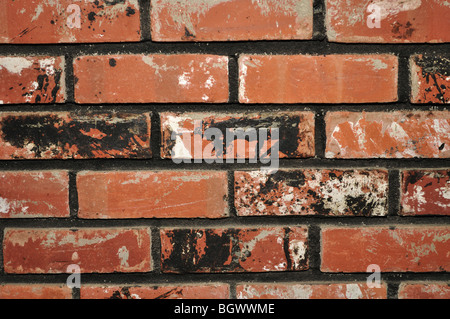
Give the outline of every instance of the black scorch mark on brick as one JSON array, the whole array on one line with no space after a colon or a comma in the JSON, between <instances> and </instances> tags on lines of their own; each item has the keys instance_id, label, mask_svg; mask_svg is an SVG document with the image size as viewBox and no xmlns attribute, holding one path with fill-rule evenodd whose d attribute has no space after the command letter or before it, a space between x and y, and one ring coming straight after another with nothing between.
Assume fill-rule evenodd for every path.
<instances>
[{"instance_id":1,"label":"black scorch mark on brick","mask_svg":"<svg viewBox=\"0 0 450 319\"><path fill-rule=\"evenodd\" d=\"M109 113L59 114L55 114L44 114L10 115L0 118L0 135L3 141L19 149L26 149L33 154L29 158L68 158L72 156L76 158L119 158L123 157L140 158L149 158L149 148L142 146L149 140L147 117L143 115L116 113L118 114Z\"/></svg>"}]
</instances>

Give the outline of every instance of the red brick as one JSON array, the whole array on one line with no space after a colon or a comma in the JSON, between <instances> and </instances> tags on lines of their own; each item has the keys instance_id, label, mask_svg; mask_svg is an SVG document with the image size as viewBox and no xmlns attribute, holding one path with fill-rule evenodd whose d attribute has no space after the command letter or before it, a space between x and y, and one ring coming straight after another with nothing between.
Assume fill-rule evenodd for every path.
<instances>
[{"instance_id":1,"label":"red brick","mask_svg":"<svg viewBox=\"0 0 450 319\"><path fill-rule=\"evenodd\" d=\"M94 285L86 286L82 286L80 291L81 299L229 299L229 286L226 284L184 285L152 286L145 285L141 286Z\"/></svg>"},{"instance_id":2,"label":"red brick","mask_svg":"<svg viewBox=\"0 0 450 319\"><path fill-rule=\"evenodd\" d=\"M410 57L411 84L412 88L411 97L411 103L417 103L450 104L450 55L429 56L420 54Z\"/></svg>"},{"instance_id":3,"label":"red brick","mask_svg":"<svg viewBox=\"0 0 450 319\"><path fill-rule=\"evenodd\" d=\"M66 98L65 77L65 61L64 57L39 56L32 56L28 57L22 56L0 56L0 77L2 80L0 83L0 104L9 104L32 103L36 104L51 103L64 103Z\"/></svg>"},{"instance_id":4,"label":"red brick","mask_svg":"<svg viewBox=\"0 0 450 319\"><path fill-rule=\"evenodd\" d=\"M395 0L391 1L379 0L327 0L327 15L326 20L327 32L329 41L335 42L390 43L417 43L424 42L437 43L450 41L450 35L448 31L450 27L450 22L448 18L450 14L450 7L448 2L440 0L419 0L403 1ZM369 28L367 21L370 15L373 17L372 11L368 11L369 4L374 4L379 6L381 10L380 21L380 28Z\"/></svg>"},{"instance_id":5,"label":"red brick","mask_svg":"<svg viewBox=\"0 0 450 319\"><path fill-rule=\"evenodd\" d=\"M399 288L399 292L398 297L400 299L450 299L450 287L449 283L433 283L402 283Z\"/></svg>"},{"instance_id":6,"label":"red brick","mask_svg":"<svg viewBox=\"0 0 450 319\"><path fill-rule=\"evenodd\" d=\"M187 159L216 158L212 156L205 156L211 153L205 150L207 146L212 145L212 140L205 137L205 130L211 128L219 128L223 136L223 155L224 163L227 156L234 158L253 158L261 152L256 152L257 146L263 152L276 143L269 135L266 143L259 142L249 138L244 143L245 147L241 150L238 146L237 140L243 141L240 137L231 144L226 139L227 130L242 128L246 130L253 128L259 133L259 129L264 128L268 129L279 128L279 158L298 158L311 157L315 155L314 134L314 113L310 112L242 113L175 113L167 112L161 114L161 130L162 140L161 157L166 158L172 158L172 151L174 151L174 158L180 159ZM201 124L202 138L201 143L196 143L193 130ZM189 133L188 143L183 141L183 132ZM175 140L171 138L173 133L177 133L181 136ZM195 147L204 150L205 154L197 153Z\"/></svg>"},{"instance_id":7,"label":"red brick","mask_svg":"<svg viewBox=\"0 0 450 319\"><path fill-rule=\"evenodd\" d=\"M239 99L241 103L349 103L392 102L397 101L397 84L398 60L396 56L387 54L355 55L342 55L315 56L303 55L244 55L239 58Z\"/></svg>"},{"instance_id":8,"label":"red brick","mask_svg":"<svg viewBox=\"0 0 450 319\"><path fill-rule=\"evenodd\" d=\"M366 283L358 283L312 284L288 283L266 284L261 283L251 284L241 284L236 286L236 294L238 299L387 299L387 287L384 282L380 288L369 288Z\"/></svg>"},{"instance_id":9,"label":"red brick","mask_svg":"<svg viewBox=\"0 0 450 319\"><path fill-rule=\"evenodd\" d=\"M308 269L308 231L306 227L273 227L222 229L161 229L161 249L162 253L161 260L162 271L166 273L181 273L188 272L192 273L247 272L296 271Z\"/></svg>"},{"instance_id":10,"label":"red brick","mask_svg":"<svg viewBox=\"0 0 450 319\"><path fill-rule=\"evenodd\" d=\"M0 218L18 218L61 217L69 217L69 194L68 189L69 181L68 172L64 171L35 171L31 172L23 171L4 171L0 173Z\"/></svg>"},{"instance_id":11,"label":"red brick","mask_svg":"<svg viewBox=\"0 0 450 319\"><path fill-rule=\"evenodd\" d=\"M205 171L123 171L121 172L82 172L78 174L77 179L79 206L79 217L84 218L190 218L196 217L213 218L228 217L227 192L227 172Z\"/></svg>"},{"instance_id":12,"label":"red brick","mask_svg":"<svg viewBox=\"0 0 450 319\"><path fill-rule=\"evenodd\" d=\"M385 216L387 212L388 171L372 170L319 170L315 169L297 170L281 170L272 174L260 171L241 172L235 172L235 207L239 216L279 215L281 216L298 215L354 216Z\"/></svg>"},{"instance_id":13,"label":"red brick","mask_svg":"<svg viewBox=\"0 0 450 319\"><path fill-rule=\"evenodd\" d=\"M152 28L152 40L157 41L221 41L254 40L272 40L311 39L313 28L313 9L312 0L268 0L264 1L242 0L221 1L207 0L194 1L184 0L152 0L151 22Z\"/></svg>"},{"instance_id":14,"label":"red brick","mask_svg":"<svg viewBox=\"0 0 450 319\"><path fill-rule=\"evenodd\" d=\"M394 112L330 112L325 116L327 141L326 152L326 158L446 158L450 157L450 111L396 111Z\"/></svg>"},{"instance_id":15,"label":"red brick","mask_svg":"<svg viewBox=\"0 0 450 319\"><path fill-rule=\"evenodd\" d=\"M138 0L125 0L121 1L99 0L78 1L70 0L47 1L21 0L5 0L0 3L0 43L32 43L36 44L47 43L113 42L140 41L140 24ZM75 23L76 9L80 12L80 23L78 27Z\"/></svg>"},{"instance_id":16,"label":"red brick","mask_svg":"<svg viewBox=\"0 0 450 319\"><path fill-rule=\"evenodd\" d=\"M186 103L219 103L228 101L228 58L223 56L192 54L180 54L168 55L159 54L155 55L125 55L85 56L76 58L74 62L75 88L75 100L79 103Z\"/></svg>"},{"instance_id":17,"label":"red brick","mask_svg":"<svg viewBox=\"0 0 450 319\"><path fill-rule=\"evenodd\" d=\"M82 273L142 272L151 271L150 240L150 230L146 228L95 228L73 229L13 229L7 228L4 235L3 246L4 272L8 273L25 274L29 273L44 274L66 273L68 266L74 264L79 265Z\"/></svg>"},{"instance_id":18,"label":"red brick","mask_svg":"<svg viewBox=\"0 0 450 319\"><path fill-rule=\"evenodd\" d=\"M450 171L446 170L416 170L412 171L402 171L401 214L404 215L450 215Z\"/></svg>"},{"instance_id":19,"label":"red brick","mask_svg":"<svg viewBox=\"0 0 450 319\"><path fill-rule=\"evenodd\" d=\"M72 299L72 289L65 285L47 284L2 284L0 287L0 299Z\"/></svg>"},{"instance_id":20,"label":"red brick","mask_svg":"<svg viewBox=\"0 0 450 319\"><path fill-rule=\"evenodd\" d=\"M151 158L150 139L151 120L149 113L137 114L133 113L95 112L72 113L66 112L36 112L32 113L0 113L0 159L81 159L104 158Z\"/></svg>"},{"instance_id":21,"label":"red brick","mask_svg":"<svg viewBox=\"0 0 450 319\"><path fill-rule=\"evenodd\" d=\"M366 272L369 265L374 264L378 265L382 272L441 272L450 270L450 229L446 226L405 226L341 227L328 226L322 229L321 271L326 272Z\"/></svg>"}]
</instances>

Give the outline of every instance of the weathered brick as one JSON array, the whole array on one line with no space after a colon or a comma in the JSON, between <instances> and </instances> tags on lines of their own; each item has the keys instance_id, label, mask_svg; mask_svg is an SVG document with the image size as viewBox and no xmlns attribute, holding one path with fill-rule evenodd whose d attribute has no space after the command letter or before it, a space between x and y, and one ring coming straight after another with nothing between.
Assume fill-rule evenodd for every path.
<instances>
[{"instance_id":1,"label":"weathered brick","mask_svg":"<svg viewBox=\"0 0 450 319\"><path fill-rule=\"evenodd\" d=\"M409 1L395 0L327 0L326 5L327 9L326 18L326 23L328 39L333 42L392 43L417 43L424 42L437 43L450 41L450 35L448 31L450 27L450 22L448 18L450 14L450 6L447 1L437 0L413 0ZM375 5L379 7L379 27L369 27L377 14L368 5Z\"/></svg>"},{"instance_id":2,"label":"weathered brick","mask_svg":"<svg viewBox=\"0 0 450 319\"><path fill-rule=\"evenodd\" d=\"M388 171L374 170L326 170L308 169L306 170L281 170L272 174L260 171L241 171L235 172L235 205L238 215L243 216L272 215L315 215L338 216L385 216L387 212Z\"/></svg>"},{"instance_id":3,"label":"weathered brick","mask_svg":"<svg viewBox=\"0 0 450 319\"><path fill-rule=\"evenodd\" d=\"M401 213L403 215L450 215L450 171L446 170L411 170L402 172Z\"/></svg>"},{"instance_id":4,"label":"weathered brick","mask_svg":"<svg viewBox=\"0 0 450 319\"><path fill-rule=\"evenodd\" d=\"M228 101L228 57L222 56L195 54L177 54L169 55L158 54L154 55L115 55L93 56L82 56L74 59L75 93L75 100L79 103L187 103L219 103Z\"/></svg>"},{"instance_id":5,"label":"weathered brick","mask_svg":"<svg viewBox=\"0 0 450 319\"><path fill-rule=\"evenodd\" d=\"M369 288L366 283L355 282L355 283L307 284L286 283L268 284L259 283L253 284L241 284L236 286L236 294L238 299L387 299L387 287L385 283L382 283L380 288Z\"/></svg>"},{"instance_id":6,"label":"weathered brick","mask_svg":"<svg viewBox=\"0 0 450 319\"><path fill-rule=\"evenodd\" d=\"M244 0L202 0L198 1L182 0L152 0L151 22L152 30L152 40L157 41L221 41L254 40L274 40L311 39L313 28L313 9L312 0L266 0L262 1Z\"/></svg>"},{"instance_id":7,"label":"weathered brick","mask_svg":"<svg viewBox=\"0 0 450 319\"><path fill-rule=\"evenodd\" d=\"M4 171L0 173L0 218L18 218L59 217L69 217L69 179L67 171Z\"/></svg>"},{"instance_id":8,"label":"weathered brick","mask_svg":"<svg viewBox=\"0 0 450 319\"><path fill-rule=\"evenodd\" d=\"M35 44L48 43L112 42L135 41L140 41L140 21L138 0L124 0L120 1L102 0L60 0L56 1L12 0L3 0L0 4L0 43L31 43Z\"/></svg>"},{"instance_id":9,"label":"weathered brick","mask_svg":"<svg viewBox=\"0 0 450 319\"><path fill-rule=\"evenodd\" d=\"M32 103L36 104L51 103L64 103L66 98L65 77L65 61L64 57L39 56L32 56L28 57L22 56L0 56L0 104L9 104Z\"/></svg>"},{"instance_id":10,"label":"weathered brick","mask_svg":"<svg viewBox=\"0 0 450 319\"><path fill-rule=\"evenodd\" d=\"M394 112L330 112L325 116L327 141L326 150L326 158L446 158L450 157L450 111L396 111Z\"/></svg>"},{"instance_id":11,"label":"weathered brick","mask_svg":"<svg viewBox=\"0 0 450 319\"><path fill-rule=\"evenodd\" d=\"M343 227L327 226L322 228L321 272L366 272L369 265L374 264L378 265L382 272L442 272L450 270L450 256L448 252L450 248L450 229L446 226L384 226L362 227Z\"/></svg>"},{"instance_id":12,"label":"weathered brick","mask_svg":"<svg viewBox=\"0 0 450 319\"><path fill-rule=\"evenodd\" d=\"M431 56L422 54L420 55L415 55L410 58L411 84L411 102L414 103L450 104L450 55L439 55Z\"/></svg>"},{"instance_id":13,"label":"weathered brick","mask_svg":"<svg viewBox=\"0 0 450 319\"><path fill-rule=\"evenodd\" d=\"M121 172L82 172L77 175L77 184L79 204L79 217L84 218L190 218L196 217L213 218L228 217L227 192L227 173L214 171L123 171Z\"/></svg>"},{"instance_id":14,"label":"weathered brick","mask_svg":"<svg viewBox=\"0 0 450 319\"><path fill-rule=\"evenodd\" d=\"M281 271L296 271L308 269L308 244L307 240L308 232L307 228L298 226L292 227L272 227L221 229L161 229L161 265L162 271L167 273L202 272L210 273L225 272L258 272Z\"/></svg>"},{"instance_id":15,"label":"weathered brick","mask_svg":"<svg viewBox=\"0 0 450 319\"><path fill-rule=\"evenodd\" d=\"M181 285L169 285L161 286L157 285L151 286L145 285L135 286L125 285L127 286L99 285L90 285L82 286L80 290L81 299L228 299L230 293L228 284L209 284L199 285L189 284L190 285L183 284Z\"/></svg>"},{"instance_id":16,"label":"weathered brick","mask_svg":"<svg viewBox=\"0 0 450 319\"><path fill-rule=\"evenodd\" d=\"M191 159L224 157L224 162L227 157L236 158L256 158L259 153L264 153L278 142L279 158L298 158L311 157L315 155L314 134L314 113L308 112L247 113L176 113L166 112L161 114L161 132L162 138L161 157L166 158ZM218 128L223 136L222 156L217 154L215 147L213 152L208 151L207 147L218 137L210 138L205 137L205 129ZM226 133L239 128L249 131L251 128L256 130L257 139L250 136L245 140L239 137L231 142ZM262 128L269 130L273 128L279 128L279 140L272 139L272 135L268 131L266 144L259 138ZM201 142L197 142L194 132L197 127L201 130ZM239 147L238 141L243 142L244 148ZM175 133L180 134L176 139L171 135ZM183 134L190 136L183 138Z\"/></svg>"},{"instance_id":17,"label":"weathered brick","mask_svg":"<svg viewBox=\"0 0 450 319\"><path fill-rule=\"evenodd\" d=\"M78 159L101 158L151 158L150 141L150 130L151 122L149 113L140 114L107 112L85 112L81 113L67 112L36 112L34 113L0 113L0 159Z\"/></svg>"},{"instance_id":18,"label":"weathered brick","mask_svg":"<svg viewBox=\"0 0 450 319\"><path fill-rule=\"evenodd\" d=\"M242 55L239 59L239 99L241 103L350 103L393 102L397 101L397 84L398 60L396 56L387 54L335 55L322 56L298 55Z\"/></svg>"},{"instance_id":19,"label":"weathered brick","mask_svg":"<svg viewBox=\"0 0 450 319\"><path fill-rule=\"evenodd\" d=\"M0 287L0 299L72 299L72 289L66 285L46 284L2 284Z\"/></svg>"},{"instance_id":20,"label":"weathered brick","mask_svg":"<svg viewBox=\"0 0 450 319\"><path fill-rule=\"evenodd\" d=\"M150 230L146 228L93 228L71 229L19 229L7 228L4 233L3 246L4 272L9 273L23 274L32 273L49 273L65 273L69 265L75 264L79 266L82 273L142 272L151 271L150 240Z\"/></svg>"},{"instance_id":21,"label":"weathered brick","mask_svg":"<svg viewBox=\"0 0 450 319\"><path fill-rule=\"evenodd\" d=\"M450 283L440 283L442 282L434 283L431 282L427 283L421 282L423 283L402 283L399 288L398 297L400 299L450 299Z\"/></svg>"}]
</instances>

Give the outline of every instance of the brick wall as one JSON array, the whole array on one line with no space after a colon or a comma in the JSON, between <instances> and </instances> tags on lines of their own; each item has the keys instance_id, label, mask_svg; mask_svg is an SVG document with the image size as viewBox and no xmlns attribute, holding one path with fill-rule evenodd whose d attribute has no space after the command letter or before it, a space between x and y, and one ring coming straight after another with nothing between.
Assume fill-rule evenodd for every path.
<instances>
[{"instance_id":1,"label":"brick wall","mask_svg":"<svg viewBox=\"0 0 450 319\"><path fill-rule=\"evenodd\" d=\"M450 113L447 105L450 101L450 5L439 0L408 1L328 0L206 0L186 1L164 0L67 0L59 1L5 0L0 3L0 238L0 298L433 298L449 298L450 244ZM209 128L279 128L279 138L265 142L279 145L279 169L275 172L261 170L261 163L249 161L258 141L244 140L245 154L240 154L235 143L222 142L224 151L234 162L210 163L188 143L171 138L178 128L193 132L199 120L203 131ZM367 286L368 266L376 264L381 271L381 283L376 289ZM81 287L67 287L68 266L79 265L81 272ZM371 14L378 14L380 25L369 28ZM370 3L378 6L379 11L366 11ZM191 161L175 161L187 153Z\"/></svg>"}]
</instances>

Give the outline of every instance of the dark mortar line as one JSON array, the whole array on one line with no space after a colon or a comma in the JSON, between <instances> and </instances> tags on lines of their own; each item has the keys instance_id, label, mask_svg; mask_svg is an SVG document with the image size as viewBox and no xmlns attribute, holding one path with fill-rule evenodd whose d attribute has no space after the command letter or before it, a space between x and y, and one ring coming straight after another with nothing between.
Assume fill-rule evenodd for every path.
<instances>
[{"instance_id":1,"label":"dark mortar line","mask_svg":"<svg viewBox=\"0 0 450 319\"><path fill-rule=\"evenodd\" d=\"M232 299L237 299L237 290L236 292L237 287L237 283L233 282L230 282L229 285L229 290L230 288L229 294L229 298Z\"/></svg>"},{"instance_id":2,"label":"dark mortar line","mask_svg":"<svg viewBox=\"0 0 450 319\"><path fill-rule=\"evenodd\" d=\"M313 40L323 41L326 40L326 36L325 13L325 0L314 0L313 3Z\"/></svg>"},{"instance_id":3,"label":"dark mortar line","mask_svg":"<svg viewBox=\"0 0 450 319\"><path fill-rule=\"evenodd\" d=\"M397 216L399 215L400 205L400 193L401 195L400 187L400 183L399 170L390 170L389 173L388 177L389 181L388 185L388 215L391 216Z\"/></svg>"},{"instance_id":4,"label":"dark mortar line","mask_svg":"<svg viewBox=\"0 0 450 319\"><path fill-rule=\"evenodd\" d=\"M130 171L142 170L151 171L179 170L200 171L252 171L259 170L266 165L259 163L237 163L221 164L215 163L209 164L201 163L183 163L177 164L168 159L162 159L155 158L151 159L93 159L61 160L57 159L47 160L4 160L0 161L0 171L4 171L27 170L31 171L40 170L68 170L76 172L89 170L92 171L113 171L117 170ZM331 169L352 170L360 169L403 170L426 169L448 169L448 159L424 158L406 159L337 159L310 158L306 159L279 159L279 170L302 169Z\"/></svg>"},{"instance_id":5,"label":"dark mortar line","mask_svg":"<svg viewBox=\"0 0 450 319\"><path fill-rule=\"evenodd\" d=\"M65 87L66 93L66 103L74 103L75 99L74 86L75 79L74 75L73 60L73 56L70 52L65 55L65 79L66 89Z\"/></svg>"},{"instance_id":6,"label":"dark mortar line","mask_svg":"<svg viewBox=\"0 0 450 319\"><path fill-rule=\"evenodd\" d=\"M151 263L153 270L153 272L157 273L161 273L161 264L160 262L162 254L161 247L160 230L161 229L155 226L151 226Z\"/></svg>"},{"instance_id":7,"label":"dark mortar line","mask_svg":"<svg viewBox=\"0 0 450 319\"><path fill-rule=\"evenodd\" d=\"M326 131L325 112L320 111L322 112L316 112L315 115L315 127L314 131L315 137L315 151L316 157L321 159L325 158L326 140Z\"/></svg>"},{"instance_id":8,"label":"dark mortar line","mask_svg":"<svg viewBox=\"0 0 450 319\"><path fill-rule=\"evenodd\" d=\"M440 43L432 44L424 43L390 44L368 43L340 43L328 42L326 39L322 40L316 36L313 40L292 40L240 41L205 42L158 42L150 41L114 43L84 43L62 44L0 44L0 54L5 55L63 55L69 52L76 56L98 54L102 55L129 54L181 54L185 53L204 54L212 54L228 56L239 54L284 54L288 55L297 54L325 55L334 54L377 54L390 53L398 55L403 54L429 53L436 54L447 53L450 47L449 43ZM320 21L313 27L319 29Z\"/></svg>"},{"instance_id":9,"label":"dark mortar line","mask_svg":"<svg viewBox=\"0 0 450 319\"><path fill-rule=\"evenodd\" d=\"M402 111L406 112L421 111L446 111L450 110L449 104L412 104L408 102L353 104L310 104L306 103L298 104L240 104L235 101L228 104L176 103L157 104L153 103L141 104L132 103L118 104L77 104L73 103L59 104L4 104L0 106L0 114L4 112L24 113L35 112L104 112L153 113L158 114L166 112L183 113L226 113L291 112L300 111L321 113L328 112L346 111L351 112L387 112ZM230 94L230 98L237 98L238 92L237 93L238 84L229 86L237 89Z\"/></svg>"},{"instance_id":10,"label":"dark mortar line","mask_svg":"<svg viewBox=\"0 0 450 319\"><path fill-rule=\"evenodd\" d=\"M239 104L239 75L238 56L236 55L231 55L233 56L229 56L228 69L228 74L229 94L229 104Z\"/></svg>"},{"instance_id":11,"label":"dark mortar line","mask_svg":"<svg viewBox=\"0 0 450 319\"><path fill-rule=\"evenodd\" d=\"M320 216L317 215L313 216L256 216L236 217L216 219L196 219L192 218L176 219L171 218L163 219L150 218L146 219L94 219L64 218L59 219L55 218L31 219L4 219L0 220L0 232L7 228L34 228L38 229L53 228L58 228L81 229L93 227L94 228L149 228L157 231L162 228L207 229L228 229L276 227L287 227L298 226L313 227L313 236L317 236L318 228L335 226L336 227L381 227L428 226L433 227L446 225L450 225L450 216L398 216L370 217L356 216L334 217ZM156 242L155 247L160 244Z\"/></svg>"},{"instance_id":12,"label":"dark mortar line","mask_svg":"<svg viewBox=\"0 0 450 319\"><path fill-rule=\"evenodd\" d=\"M410 82L409 55L405 54L401 52L399 57L398 80L398 98L399 102L408 103L410 102L411 89Z\"/></svg>"},{"instance_id":13,"label":"dark mortar line","mask_svg":"<svg viewBox=\"0 0 450 319\"><path fill-rule=\"evenodd\" d=\"M70 218L74 220L76 220L78 216L79 206L78 198L77 181L77 173L72 171L69 171L69 206Z\"/></svg>"},{"instance_id":14,"label":"dark mortar line","mask_svg":"<svg viewBox=\"0 0 450 319\"><path fill-rule=\"evenodd\" d=\"M141 37L141 41L149 41L151 40L151 36L150 15L150 0L139 0L140 15Z\"/></svg>"},{"instance_id":15,"label":"dark mortar line","mask_svg":"<svg viewBox=\"0 0 450 319\"><path fill-rule=\"evenodd\" d=\"M235 192L234 186L235 188L235 183L234 172L232 171L228 171L227 174L228 182L227 180L228 199L227 197L228 205L229 217L231 218L238 217L235 205Z\"/></svg>"},{"instance_id":16,"label":"dark mortar line","mask_svg":"<svg viewBox=\"0 0 450 319\"><path fill-rule=\"evenodd\" d=\"M398 299L399 286L399 282L394 282L396 283L390 282L388 282L387 285L387 298L390 299Z\"/></svg>"},{"instance_id":17,"label":"dark mortar line","mask_svg":"<svg viewBox=\"0 0 450 319\"><path fill-rule=\"evenodd\" d=\"M159 114L155 113L156 112L151 112L151 127L150 146L153 160L161 160L161 137L162 139L161 130L161 123Z\"/></svg>"},{"instance_id":18,"label":"dark mortar line","mask_svg":"<svg viewBox=\"0 0 450 319\"><path fill-rule=\"evenodd\" d=\"M309 268L315 270L320 271L321 261L321 230L319 226L317 225L310 225L308 229L308 236L309 262Z\"/></svg>"},{"instance_id":19,"label":"dark mortar line","mask_svg":"<svg viewBox=\"0 0 450 319\"><path fill-rule=\"evenodd\" d=\"M337 283L351 283L358 282L365 283L370 273L325 273L318 271L307 270L305 271L296 271L257 273L191 273L169 274L165 273L161 274L153 272L145 273L81 274L81 285L112 285L117 284L125 286L141 285L142 286L190 284L221 283L235 285L249 283L273 283L277 284L292 283L320 283L324 284ZM381 281L388 284L388 293L396 292L395 287L403 282L421 282L425 281L434 282L444 282L450 280L450 275L446 273L411 273L407 272L403 273L381 273ZM0 283L7 284L33 283L48 284L65 284L69 274L8 274L4 275L0 275Z\"/></svg>"},{"instance_id":20,"label":"dark mortar line","mask_svg":"<svg viewBox=\"0 0 450 319\"><path fill-rule=\"evenodd\" d=\"M75 288L72 288L72 299L81 299L80 289L81 290L80 288L73 287Z\"/></svg>"}]
</instances>

